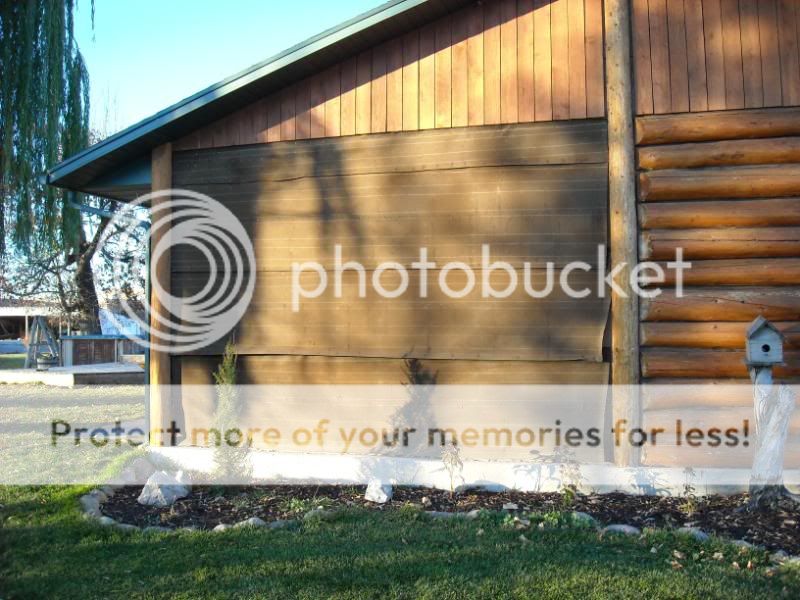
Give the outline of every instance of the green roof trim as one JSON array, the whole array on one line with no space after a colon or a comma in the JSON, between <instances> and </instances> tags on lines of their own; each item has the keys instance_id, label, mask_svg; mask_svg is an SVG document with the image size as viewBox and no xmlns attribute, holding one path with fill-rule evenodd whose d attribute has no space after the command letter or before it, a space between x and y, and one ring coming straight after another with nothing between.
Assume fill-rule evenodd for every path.
<instances>
[{"instance_id":1,"label":"green roof trim","mask_svg":"<svg viewBox=\"0 0 800 600\"><path fill-rule=\"evenodd\" d=\"M257 100L270 90L275 90L339 60L457 9L472 2L461 0L392 0L340 24L196 93L55 165L47 172L47 182L52 185L78 191L90 191L92 181L117 170L129 161L149 160L149 150L163 143L170 141Z\"/></svg>"}]
</instances>

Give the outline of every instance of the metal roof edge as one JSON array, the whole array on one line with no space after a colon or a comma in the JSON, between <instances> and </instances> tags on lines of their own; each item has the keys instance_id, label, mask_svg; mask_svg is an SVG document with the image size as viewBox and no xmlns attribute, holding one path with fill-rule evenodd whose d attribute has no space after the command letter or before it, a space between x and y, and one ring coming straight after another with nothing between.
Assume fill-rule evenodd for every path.
<instances>
[{"instance_id":1,"label":"metal roof edge","mask_svg":"<svg viewBox=\"0 0 800 600\"><path fill-rule=\"evenodd\" d=\"M47 173L47 183L58 186L60 180L84 166L194 111L199 109L224 96L346 38L431 0L391 0L324 31L240 72L218 82L152 115L64 160L49 169Z\"/></svg>"}]
</instances>

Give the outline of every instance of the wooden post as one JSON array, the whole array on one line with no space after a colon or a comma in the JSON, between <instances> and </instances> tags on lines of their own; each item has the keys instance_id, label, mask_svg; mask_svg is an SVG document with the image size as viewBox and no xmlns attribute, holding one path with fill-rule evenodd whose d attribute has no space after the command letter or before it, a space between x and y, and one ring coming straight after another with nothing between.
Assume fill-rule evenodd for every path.
<instances>
[{"instance_id":1,"label":"wooden post","mask_svg":"<svg viewBox=\"0 0 800 600\"><path fill-rule=\"evenodd\" d=\"M624 419L626 433L640 424L640 407L638 391L633 386L639 383L638 298L630 289L629 280L631 270L638 260L637 245L636 177L634 155L633 98L631 55L630 0L605 0L604 5L606 34L605 39L607 109L608 113L610 246L611 267L625 263L616 280L627 296L611 292L612 412L614 425ZM624 443L614 448L615 463L620 466L636 466L639 461L639 450Z\"/></svg>"},{"instance_id":2,"label":"wooden post","mask_svg":"<svg viewBox=\"0 0 800 600\"><path fill-rule=\"evenodd\" d=\"M167 387L170 383L170 357L168 353L151 349L149 364L149 428L151 445L160 446L166 438L154 430L167 428L166 419L168 415L169 400ZM156 320L156 315L169 316L168 307L164 306L163 301L154 290L156 281L164 290L169 291L170 281L170 252L166 251L155 261L150 264L151 289L150 304L150 317L151 339L158 344L163 344L164 340L154 335L167 328ZM172 145L168 143L155 148L152 152L151 169L151 192L172 188ZM169 231L161 227L152 226L151 231L150 244L151 250L168 235ZM168 196L163 196L151 200L151 210L160 204L170 201Z\"/></svg>"}]
</instances>

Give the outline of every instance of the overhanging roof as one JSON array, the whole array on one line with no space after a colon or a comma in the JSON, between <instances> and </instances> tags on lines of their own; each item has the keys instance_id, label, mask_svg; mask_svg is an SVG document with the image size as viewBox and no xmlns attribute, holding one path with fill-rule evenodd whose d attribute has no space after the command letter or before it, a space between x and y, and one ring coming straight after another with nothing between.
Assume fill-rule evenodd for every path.
<instances>
[{"instance_id":1,"label":"overhanging roof","mask_svg":"<svg viewBox=\"0 0 800 600\"><path fill-rule=\"evenodd\" d=\"M117 176L129 187L141 190L144 183L149 185L149 171L141 166L149 163L149 152L156 146L181 137L200 127L248 105L294 82L309 76L351 56L445 15L476 0L392 0L294 46L279 54L209 87L102 141L52 167L47 174L47 183L58 187L126 199L130 194L114 190ZM143 176L148 178L146 182L141 181Z\"/></svg>"}]
</instances>

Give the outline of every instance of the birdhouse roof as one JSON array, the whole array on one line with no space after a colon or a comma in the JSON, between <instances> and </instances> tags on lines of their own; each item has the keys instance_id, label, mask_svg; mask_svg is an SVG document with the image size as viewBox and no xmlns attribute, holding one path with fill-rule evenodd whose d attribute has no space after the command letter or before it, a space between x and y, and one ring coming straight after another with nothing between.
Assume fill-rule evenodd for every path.
<instances>
[{"instance_id":1,"label":"birdhouse roof","mask_svg":"<svg viewBox=\"0 0 800 600\"><path fill-rule=\"evenodd\" d=\"M748 339L753 337L758 331L764 328L767 328L773 331L781 338L783 338L782 332L773 324L762 316L758 316L750 325L747 330L746 335Z\"/></svg>"}]
</instances>

